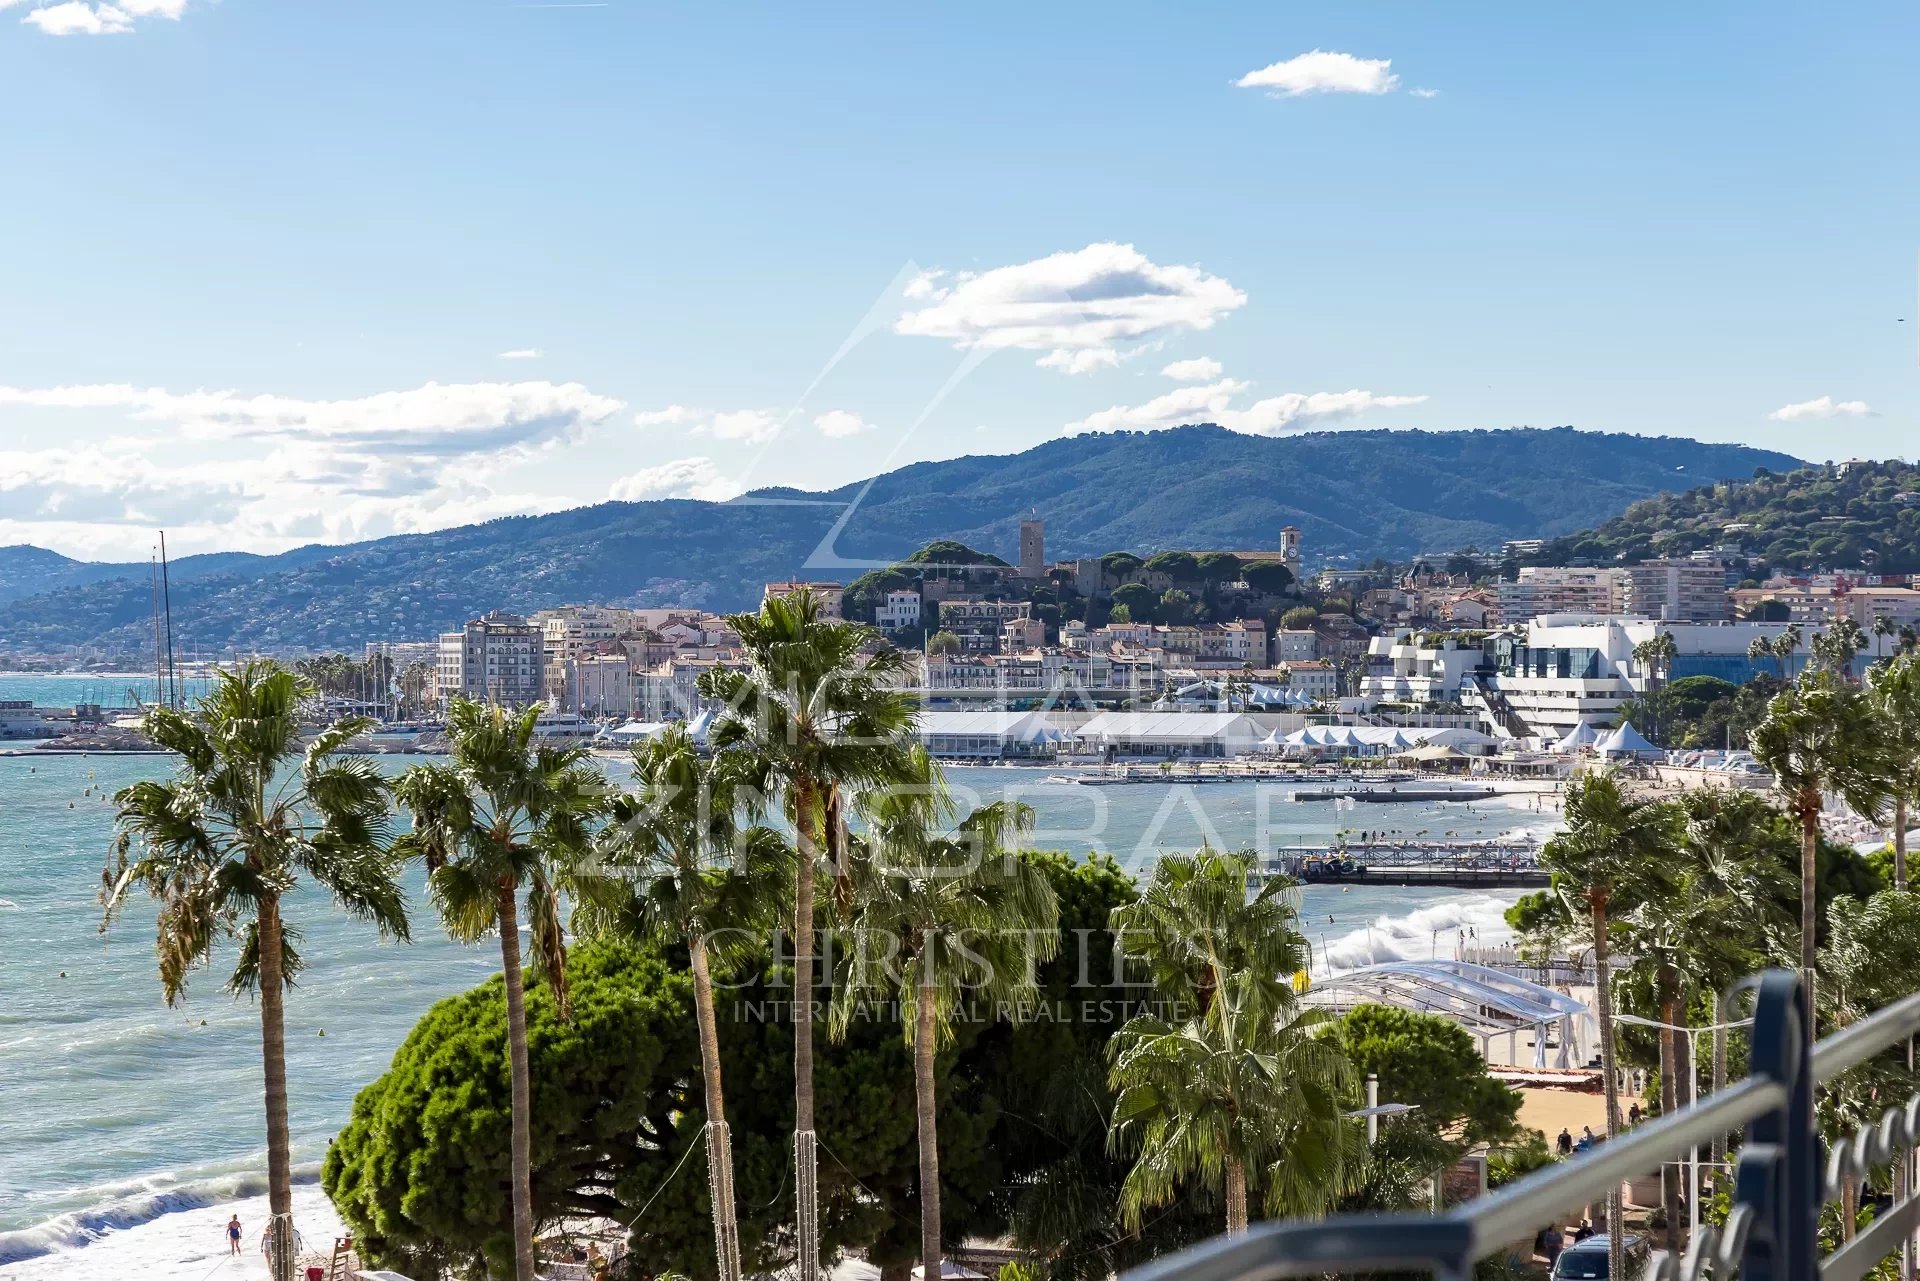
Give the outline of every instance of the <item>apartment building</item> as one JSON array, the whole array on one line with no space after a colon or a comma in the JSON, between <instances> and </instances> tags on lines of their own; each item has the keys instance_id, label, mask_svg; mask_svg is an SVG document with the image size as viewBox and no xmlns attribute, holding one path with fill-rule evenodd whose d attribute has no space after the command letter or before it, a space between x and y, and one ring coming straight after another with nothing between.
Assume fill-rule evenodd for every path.
<instances>
[{"instance_id":1,"label":"apartment building","mask_svg":"<svg viewBox=\"0 0 1920 1281\"><path fill-rule=\"evenodd\" d=\"M1517 626L1535 617L1553 614L1620 614L1626 612L1630 582L1628 571L1622 568L1542 567L1531 566L1520 568L1517 581L1500 583L1495 587L1498 623Z\"/></svg>"},{"instance_id":2,"label":"apartment building","mask_svg":"<svg viewBox=\"0 0 1920 1281\"><path fill-rule=\"evenodd\" d=\"M442 634L439 640L436 679L437 697L443 702L455 696L512 706L526 706L542 700L544 692L544 639L541 631L519 615L496 611L467 623L461 631Z\"/></svg>"},{"instance_id":3,"label":"apartment building","mask_svg":"<svg viewBox=\"0 0 1920 1281\"><path fill-rule=\"evenodd\" d=\"M1732 597L1727 587L1725 567L1716 560L1697 561L1690 559L1653 559L1627 568L1628 589L1622 612L1650 619L1674 622L1724 622L1732 618Z\"/></svg>"}]
</instances>

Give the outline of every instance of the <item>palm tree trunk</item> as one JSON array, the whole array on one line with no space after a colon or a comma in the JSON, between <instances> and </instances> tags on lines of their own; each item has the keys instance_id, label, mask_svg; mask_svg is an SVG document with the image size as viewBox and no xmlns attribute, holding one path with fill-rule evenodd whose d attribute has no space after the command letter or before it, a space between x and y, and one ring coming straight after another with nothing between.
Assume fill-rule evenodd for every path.
<instances>
[{"instance_id":1,"label":"palm tree trunk","mask_svg":"<svg viewBox=\"0 0 1920 1281\"><path fill-rule=\"evenodd\" d=\"M1227 1156L1225 1168L1226 1234L1232 1236L1244 1234L1248 1230L1249 1212L1247 1182L1244 1164L1238 1158Z\"/></svg>"},{"instance_id":2,"label":"palm tree trunk","mask_svg":"<svg viewBox=\"0 0 1920 1281\"><path fill-rule=\"evenodd\" d=\"M937 1034L933 993L923 989L917 1002L914 1049L919 1158L919 1193L921 1213L921 1252L923 1281L938 1281L941 1276L942 1242L942 1218L937 1129L935 1064L935 1042Z\"/></svg>"},{"instance_id":3,"label":"palm tree trunk","mask_svg":"<svg viewBox=\"0 0 1920 1281\"><path fill-rule=\"evenodd\" d=\"M277 895L267 895L260 902L258 921L259 974L269 1185L269 1271L273 1281L292 1281L295 1266L291 1195L291 1151L285 1054L283 932Z\"/></svg>"},{"instance_id":4,"label":"palm tree trunk","mask_svg":"<svg viewBox=\"0 0 1920 1281\"><path fill-rule=\"evenodd\" d=\"M1814 995L1817 929L1817 846L1819 835L1820 793L1816 790L1802 792L1797 806L1802 827L1801 862L1800 946L1802 978L1809 1009ZM1809 1020L1805 1032L1810 1043L1814 1038L1813 1021Z\"/></svg>"},{"instance_id":5,"label":"palm tree trunk","mask_svg":"<svg viewBox=\"0 0 1920 1281\"><path fill-rule=\"evenodd\" d=\"M725 1117L723 1084L709 960L704 934L695 933L689 940L708 1124L708 1155L715 1236L717 1275L720 1281L739 1281L741 1265L729 1130Z\"/></svg>"},{"instance_id":6,"label":"palm tree trunk","mask_svg":"<svg viewBox=\"0 0 1920 1281\"><path fill-rule=\"evenodd\" d=\"M1727 1067L1727 1032L1724 1026L1726 1018L1720 993L1715 992L1713 1006L1713 1022L1716 1026L1712 1034L1710 1091L1716 1094L1725 1088ZM1725 1160L1727 1148L1726 1132L1717 1130L1711 1148L1711 1158L1716 1167Z\"/></svg>"},{"instance_id":7,"label":"palm tree trunk","mask_svg":"<svg viewBox=\"0 0 1920 1281\"><path fill-rule=\"evenodd\" d=\"M503 881L498 890L498 914L503 976L506 995L510 1067L511 1109L511 1185L516 1281L535 1281L531 1179L530 1088L527 1033L517 907L517 886Z\"/></svg>"},{"instance_id":8,"label":"palm tree trunk","mask_svg":"<svg viewBox=\"0 0 1920 1281\"><path fill-rule=\"evenodd\" d=\"M1661 963L1657 971L1660 1019L1664 1026L1659 1030L1660 1074L1660 1106L1662 1116L1671 1116L1679 1110L1679 1034L1676 1030L1682 1014L1677 972L1671 961ZM1676 1171L1662 1180L1662 1208L1667 1220L1668 1249L1678 1250L1684 1242L1680 1216L1679 1176Z\"/></svg>"},{"instance_id":9,"label":"palm tree trunk","mask_svg":"<svg viewBox=\"0 0 1920 1281\"><path fill-rule=\"evenodd\" d=\"M1608 915L1608 889L1603 885L1593 885L1588 892L1594 937L1596 1005L1606 1106L1606 1133L1610 1142L1619 1135L1622 1120L1618 1084L1610 974L1610 960L1607 931ZM1609 1277L1625 1277L1620 1195L1618 1187L1609 1189L1606 1205L1607 1233L1609 1241Z\"/></svg>"},{"instance_id":10,"label":"palm tree trunk","mask_svg":"<svg viewBox=\"0 0 1920 1281\"><path fill-rule=\"evenodd\" d=\"M1907 859L1906 836L1908 824L1909 799L1903 790L1895 797L1894 806L1893 862L1894 888L1901 891L1907 890Z\"/></svg>"},{"instance_id":11,"label":"palm tree trunk","mask_svg":"<svg viewBox=\"0 0 1920 1281\"><path fill-rule=\"evenodd\" d=\"M797 1219L796 1260L798 1281L815 1281L819 1274L819 1251L816 1135L814 1129L813 1010L814 895L817 858L814 827L815 789L812 780L803 777L794 785L793 798L797 861L794 932L794 970L795 1182Z\"/></svg>"}]
</instances>

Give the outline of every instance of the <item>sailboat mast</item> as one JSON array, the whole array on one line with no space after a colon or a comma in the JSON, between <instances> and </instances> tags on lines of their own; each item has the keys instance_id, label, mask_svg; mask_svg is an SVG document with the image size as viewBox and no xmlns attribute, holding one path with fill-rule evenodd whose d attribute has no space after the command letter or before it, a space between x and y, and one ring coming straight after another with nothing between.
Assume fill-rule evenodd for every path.
<instances>
[{"instance_id":1,"label":"sailboat mast","mask_svg":"<svg viewBox=\"0 0 1920 1281\"><path fill-rule=\"evenodd\" d=\"M167 677L167 694L169 706L177 709L180 703L175 667L175 655L171 624L170 587L164 530L160 532L160 569L162 589L162 604L165 621L166 661Z\"/></svg>"},{"instance_id":2,"label":"sailboat mast","mask_svg":"<svg viewBox=\"0 0 1920 1281\"><path fill-rule=\"evenodd\" d=\"M166 694L163 671L164 663L164 652L161 629L160 599L161 595L157 560L150 557L150 592L154 647L154 658L156 682L154 704L158 706L165 702Z\"/></svg>"}]
</instances>

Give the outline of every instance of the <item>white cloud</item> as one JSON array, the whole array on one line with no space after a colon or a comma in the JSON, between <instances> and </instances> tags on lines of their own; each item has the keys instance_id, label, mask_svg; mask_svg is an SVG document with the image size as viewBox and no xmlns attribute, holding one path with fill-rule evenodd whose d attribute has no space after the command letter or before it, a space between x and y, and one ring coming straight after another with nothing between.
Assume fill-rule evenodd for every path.
<instances>
[{"instance_id":1,"label":"white cloud","mask_svg":"<svg viewBox=\"0 0 1920 1281\"><path fill-rule=\"evenodd\" d=\"M1392 93L1399 83L1398 75L1391 73L1391 59L1360 59L1348 53L1316 50L1247 73L1235 82L1236 87L1267 89L1273 97L1296 97L1314 93L1353 93L1375 95Z\"/></svg>"},{"instance_id":2,"label":"white cloud","mask_svg":"<svg viewBox=\"0 0 1920 1281\"><path fill-rule=\"evenodd\" d=\"M814 425L824 437L836 439L851 437L875 430L875 424L869 423L850 411L836 409L825 412L814 419Z\"/></svg>"},{"instance_id":3,"label":"white cloud","mask_svg":"<svg viewBox=\"0 0 1920 1281\"><path fill-rule=\"evenodd\" d=\"M83 531L61 537L90 551L113 541L112 528L128 524L182 529L202 546L272 550L304 541L343 541L564 507L564 497L497 491L491 480L517 477L523 464L579 438L622 406L577 384L438 384L350 399L314 400L223 391L180 393L113 383L26 389L0 386L0 410L126 411L134 421L162 425L93 445L35 451L0 451L0 524L43 524L50 530ZM195 441L217 444L193 458Z\"/></svg>"},{"instance_id":4,"label":"white cloud","mask_svg":"<svg viewBox=\"0 0 1920 1281\"><path fill-rule=\"evenodd\" d=\"M1131 245L1104 242L979 274L928 272L908 284L907 297L926 304L906 311L895 325L898 333L947 339L964 349L1024 349L1047 353L1038 361L1043 367L1082 372L1119 363L1116 342L1157 337L1177 331L1210 329L1219 318L1245 305L1246 295L1225 280L1191 265L1156 265Z\"/></svg>"},{"instance_id":5,"label":"white cloud","mask_svg":"<svg viewBox=\"0 0 1920 1281\"><path fill-rule=\"evenodd\" d=\"M538 348L523 348L505 351L498 353L497 358L507 360L534 360L542 358L544 354L543 350Z\"/></svg>"},{"instance_id":6,"label":"white cloud","mask_svg":"<svg viewBox=\"0 0 1920 1281\"><path fill-rule=\"evenodd\" d=\"M270 438L317 443L360 452L440 457L532 446L574 436L583 428L609 418L623 406L620 401L592 393L580 384L533 381L516 383L426 384L418 388L344 400L318 401L266 394L247 396L231 391L176 393L121 384L75 385L28 389L0 386L0 406L82 409L124 408L137 419L173 422L189 435L202 438Z\"/></svg>"},{"instance_id":7,"label":"white cloud","mask_svg":"<svg viewBox=\"0 0 1920 1281\"><path fill-rule=\"evenodd\" d=\"M1223 365L1211 357L1197 357L1172 362L1160 370L1163 376L1182 382L1207 382L1218 378L1223 371Z\"/></svg>"},{"instance_id":8,"label":"white cloud","mask_svg":"<svg viewBox=\"0 0 1920 1281\"><path fill-rule=\"evenodd\" d=\"M1120 430L1157 430L1207 421L1246 434L1277 436L1289 430L1304 430L1316 424L1349 418L1372 409L1396 408L1425 402L1426 396L1379 395L1357 389L1344 392L1292 393L1260 400L1243 409L1234 407L1234 401L1251 385L1241 380L1224 379L1216 383L1178 388L1137 406L1115 406L1066 425L1066 434Z\"/></svg>"},{"instance_id":9,"label":"white cloud","mask_svg":"<svg viewBox=\"0 0 1920 1281\"><path fill-rule=\"evenodd\" d=\"M1072 375L1094 372L1099 369L1117 367L1121 358L1117 350L1108 347L1073 350L1059 348L1039 358L1036 363L1039 367L1057 370Z\"/></svg>"},{"instance_id":10,"label":"white cloud","mask_svg":"<svg viewBox=\"0 0 1920 1281\"><path fill-rule=\"evenodd\" d=\"M86 0L70 0L49 4L41 0L0 0L0 10L31 2L36 6L21 19L22 23L36 27L46 34L58 36L125 34L134 30L134 19L154 17L177 21L185 12L188 0L116 0L112 3L90 3Z\"/></svg>"},{"instance_id":11,"label":"white cloud","mask_svg":"<svg viewBox=\"0 0 1920 1281\"><path fill-rule=\"evenodd\" d=\"M615 481L609 491L609 498L618 501L639 501L668 498L688 498L712 501L724 501L739 494L742 486L722 475L712 460L705 457L688 457L646 468Z\"/></svg>"},{"instance_id":12,"label":"white cloud","mask_svg":"<svg viewBox=\"0 0 1920 1281\"><path fill-rule=\"evenodd\" d=\"M1429 88L1420 87L1410 90L1411 96L1423 99L1430 99L1439 97L1441 91Z\"/></svg>"},{"instance_id":13,"label":"white cloud","mask_svg":"<svg viewBox=\"0 0 1920 1281\"><path fill-rule=\"evenodd\" d=\"M692 434L753 444L765 443L778 435L784 424L784 418L774 410L754 409L724 411L673 404L662 409L637 413L634 420L638 426L686 426Z\"/></svg>"},{"instance_id":14,"label":"white cloud","mask_svg":"<svg viewBox=\"0 0 1920 1281\"><path fill-rule=\"evenodd\" d=\"M126 10L107 4L92 5L80 0L69 1L32 10L22 18L23 24L35 26L46 34L53 36L123 34L133 31L130 13Z\"/></svg>"},{"instance_id":15,"label":"white cloud","mask_svg":"<svg viewBox=\"0 0 1920 1281\"><path fill-rule=\"evenodd\" d=\"M1836 402L1831 396L1822 396L1817 399L1786 405L1768 414L1770 419L1778 421L1794 421L1804 419L1827 419L1844 416L1870 416L1873 412L1866 402L1858 400Z\"/></svg>"}]
</instances>

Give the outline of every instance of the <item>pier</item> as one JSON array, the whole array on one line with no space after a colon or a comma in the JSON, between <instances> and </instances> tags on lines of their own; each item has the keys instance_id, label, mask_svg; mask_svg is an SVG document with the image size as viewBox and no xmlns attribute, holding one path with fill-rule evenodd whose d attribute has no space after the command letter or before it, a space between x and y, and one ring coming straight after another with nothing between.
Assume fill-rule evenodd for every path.
<instances>
[{"instance_id":1,"label":"pier","mask_svg":"<svg viewBox=\"0 0 1920 1281\"><path fill-rule=\"evenodd\" d=\"M1287 846L1278 848L1261 869L1264 877L1283 876L1306 885L1332 884L1454 888L1538 888L1550 884L1550 873L1538 863L1539 846L1530 841L1425 841L1381 842L1326 846Z\"/></svg>"}]
</instances>

